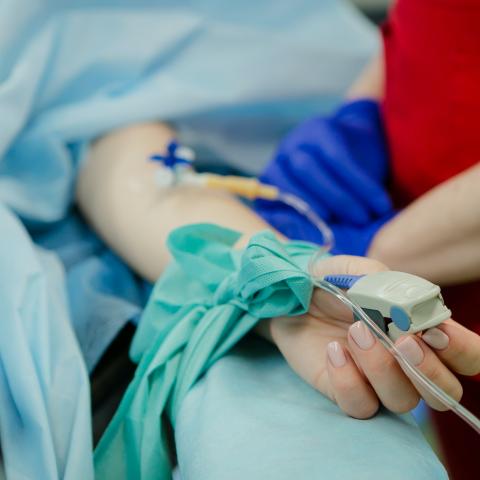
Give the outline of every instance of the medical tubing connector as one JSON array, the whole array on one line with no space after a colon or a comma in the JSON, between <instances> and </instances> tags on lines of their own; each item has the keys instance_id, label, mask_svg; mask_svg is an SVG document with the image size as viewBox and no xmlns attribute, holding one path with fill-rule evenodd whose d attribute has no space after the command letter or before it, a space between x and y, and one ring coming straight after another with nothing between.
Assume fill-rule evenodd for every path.
<instances>
[{"instance_id":1,"label":"medical tubing connector","mask_svg":"<svg viewBox=\"0 0 480 480\"><path fill-rule=\"evenodd\" d=\"M271 200L278 200L280 192L277 187L261 183L261 182L254 178L245 177L230 175L220 175L207 173L205 174L199 174L199 176L204 178L204 185L208 188L225 190L233 194L241 196L250 200L260 199Z\"/></svg>"}]
</instances>

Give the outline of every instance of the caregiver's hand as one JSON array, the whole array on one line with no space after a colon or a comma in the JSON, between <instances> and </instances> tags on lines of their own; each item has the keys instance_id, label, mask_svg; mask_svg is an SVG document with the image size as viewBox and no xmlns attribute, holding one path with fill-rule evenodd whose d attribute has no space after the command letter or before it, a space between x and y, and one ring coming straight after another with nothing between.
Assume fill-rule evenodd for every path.
<instances>
[{"instance_id":1,"label":"caregiver's hand","mask_svg":"<svg viewBox=\"0 0 480 480\"><path fill-rule=\"evenodd\" d=\"M421 395L393 358L361 322L352 323L352 313L329 293L318 290L314 293L310 312L300 317L273 319L263 325L264 331L278 347L293 369L311 385L330 398L348 415L358 418L368 418L374 415L381 404L393 412L402 413L414 409ZM432 329L420 336L404 336L397 341L398 348L428 377L458 401L462 395L462 388L454 373L465 375L474 375L480 372L480 337L452 320L448 320L440 326ZM317 275L334 274L364 274L388 269L384 265L374 260L359 257L337 256L318 262ZM434 408L442 409L441 405L424 395L425 400Z\"/></svg>"},{"instance_id":2,"label":"caregiver's hand","mask_svg":"<svg viewBox=\"0 0 480 480\"><path fill-rule=\"evenodd\" d=\"M366 256L368 250L372 241L380 229L395 216L396 211L393 210L375 220L361 226L340 223L328 223L334 237L334 241L331 253L337 255L342 254ZM319 244L323 244L325 240L317 227L311 223L309 219L292 209L286 206L281 206L272 210L265 217L277 230L290 239L299 240L303 240Z\"/></svg>"},{"instance_id":3,"label":"caregiver's hand","mask_svg":"<svg viewBox=\"0 0 480 480\"><path fill-rule=\"evenodd\" d=\"M316 117L302 123L286 136L272 160L260 177L264 181L303 198L324 220L359 225L363 225L389 212L392 207L388 195L383 186L388 172L388 159L378 105L375 101L363 99L344 104L339 110L329 117ZM281 224L277 225L274 217L278 211L278 205L263 201L256 201L255 210L267 221L281 231Z\"/></svg>"}]
</instances>

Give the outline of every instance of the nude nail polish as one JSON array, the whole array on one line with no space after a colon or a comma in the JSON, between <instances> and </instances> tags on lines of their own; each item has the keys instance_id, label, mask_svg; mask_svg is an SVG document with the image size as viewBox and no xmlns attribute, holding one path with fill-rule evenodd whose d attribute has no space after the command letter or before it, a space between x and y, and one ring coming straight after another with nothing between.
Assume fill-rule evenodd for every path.
<instances>
[{"instance_id":1,"label":"nude nail polish","mask_svg":"<svg viewBox=\"0 0 480 480\"><path fill-rule=\"evenodd\" d=\"M423 361L424 357L424 353L422 349L418 343L411 336L407 336L400 339L396 345L402 354L415 366L419 365Z\"/></svg>"},{"instance_id":2,"label":"nude nail polish","mask_svg":"<svg viewBox=\"0 0 480 480\"><path fill-rule=\"evenodd\" d=\"M449 337L441 330L437 328L431 328L422 334L422 340L426 342L430 346L438 350L442 350L448 347L449 341Z\"/></svg>"},{"instance_id":3,"label":"nude nail polish","mask_svg":"<svg viewBox=\"0 0 480 480\"><path fill-rule=\"evenodd\" d=\"M337 368L339 367L343 367L347 362L345 354L342 347L338 341L332 341L327 346L327 352L329 360L332 365Z\"/></svg>"},{"instance_id":4,"label":"nude nail polish","mask_svg":"<svg viewBox=\"0 0 480 480\"><path fill-rule=\"evenodd\" d=\"M371 348L375 344L375 339L367 326L361 321L357 321L350 327L349 331L351 336L360 349L367 350Z\"/></svg>"}]
</instances>

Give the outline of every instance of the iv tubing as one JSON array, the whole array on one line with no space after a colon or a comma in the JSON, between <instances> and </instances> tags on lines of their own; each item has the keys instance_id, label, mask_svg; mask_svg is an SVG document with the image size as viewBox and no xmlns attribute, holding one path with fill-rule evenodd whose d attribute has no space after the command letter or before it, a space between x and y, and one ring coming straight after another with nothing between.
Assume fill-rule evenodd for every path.
<instances>
[{"instance_id":1,"label":"iv tubing","mask_svg":"<svg viewBox=\"0 0 480 480\"><path fill-rule=\"evenodd\" d=\"M326 223L313 211L307 203L298 197L292 194L281 192L277 187L261 183L258 179L235 176L226 176L211 174L195 174L196 179L206 188L221 189L242 196L251 200L258 199L264 199L274 201L279 201L289 206L305 217L319 230L322 235L323 240L322 251L327 252L333 247L334 239L333 233Z\"/></svg>"}]
</instances>

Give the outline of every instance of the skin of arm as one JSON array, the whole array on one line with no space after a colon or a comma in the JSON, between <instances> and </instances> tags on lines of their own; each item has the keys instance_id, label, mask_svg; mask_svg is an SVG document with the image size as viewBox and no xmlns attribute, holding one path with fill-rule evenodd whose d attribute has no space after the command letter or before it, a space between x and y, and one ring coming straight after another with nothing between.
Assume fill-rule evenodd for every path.
<instances>
[{"instance_id":1,"label":"skin of arm","mask_svg":"<svg viewBox=\"0 0 480 480\"><path fill-rule=\"evenodd\" d=\"M457 284L476 280L480 278L480 215L477 210L480 203L480 163L428 192L408 206L378 231L368 251L368 256L378 260L395 270L405 271L418 275L442 286ZM372 59L347 93L347 99L364 98L382 99L384 92L384 72L383 57L379 55Z\"/></svg>"},{"instance_id":2,"label":"skin of arm","mask_svg":"<svg viewBox=\"0 0 480 480\"><path fill-rule=\"evenodd\" d=\"M384 93L384 63L382 55L377 55L371 59L355 82L350 87L346 95L347 100L351 100L359 98L366 98L379 99L383 97Z\"/></svg>"},{"instance_id":3,"label":"skin of arm","mask_svg":"<svg viewBox=\"0 0 480 480\"><path fill-rule=\"evenodd\" d=\"M379 260L393 269L405 271L421 276L441 285L450 285L480 279L480 216L478 208L480 204L480 163L465 171L431 190L412 203L378 231L369 249L368 256Z\"/></svg>"},{"instance_id":4,"label":"skin of arm","mask_svg":"<svg viewBox=\"0 0 480 480\"><path fill-rule=\"evenodd\" d=\"M115 251L139 274L150 281L155 281L163 271L169 260L169 254L166 247L166 238L174 228L190 223L203 222L217 223L244 233L239 246L245 243L252 234L269 226L233 197L221 192L191 187L182 187L160 190L154 185L154 172L159 166L147 159L154 153L164 152L168 143L174 138L174 131L163 123L149 123L122 128L107 135L94 142L79 175L77 186L77 202L86 219L109 246Z\"/></svg>"}]
</instances>

